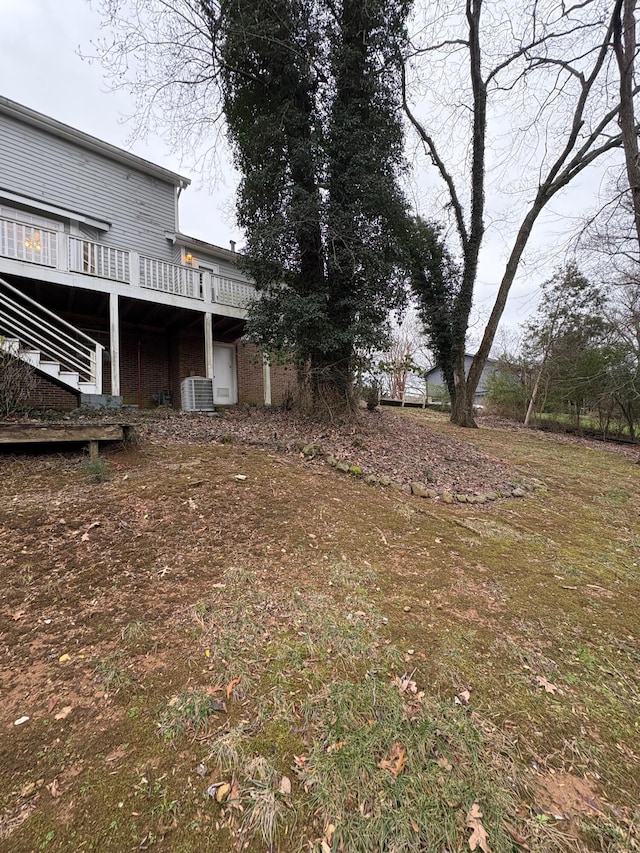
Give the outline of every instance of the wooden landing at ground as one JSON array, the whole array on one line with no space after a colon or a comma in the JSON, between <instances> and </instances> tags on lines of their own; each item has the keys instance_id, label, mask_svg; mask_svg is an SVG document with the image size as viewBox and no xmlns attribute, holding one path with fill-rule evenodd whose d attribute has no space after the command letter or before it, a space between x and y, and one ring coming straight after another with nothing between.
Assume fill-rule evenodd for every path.
<instances>
[{"instance_id":1,"label":"wooden landing at ground","mask_svg":"<svg viewBox=\"0 0 640 853\"><path fill-rule=\"evenodd\" d=\"M88 445L90 457L94 458L98 456L100 442L124 442L130 439L133 433L133 426L125 423L103 423L69 424L0 423L0 445L9 446L27 444L37 444L82 443Z\"/></svg>"}]
</instances>

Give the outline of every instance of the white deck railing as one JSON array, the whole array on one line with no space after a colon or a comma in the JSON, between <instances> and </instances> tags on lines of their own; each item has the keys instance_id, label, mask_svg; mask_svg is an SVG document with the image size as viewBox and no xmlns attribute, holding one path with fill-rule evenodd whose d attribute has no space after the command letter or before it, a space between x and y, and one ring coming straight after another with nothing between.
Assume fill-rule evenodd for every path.
<instances>
[{"instance_id":1,"label":"white deck railing","mask_svg":"<svg viewBox=\"0 0 640 853\"><path fill-rule=\"evenodd\" d=\"M243 308L247 307L248 303L255 295L255 290L253 286L248 283L238 280L214 275L213 301L222 304L235 307Z\"/></svg>"},{"instance_id":2,"label":"white deck railing","mask_svg":"<svg viewBox=\"0 0 640 853\"><path fill-rule=\"evenodd\" d=\"M204 299L203 284L203 273L193 268L166 262L148 257L140 256L139 286L169 293L199 299Z\"/></svg>"},{"instance_id":3,"label":"white deck railing","mask_svg":"<svg viewBox=\"0 0 640 853\"><path fill-rule=\"evenodd\" d=\"M0 222L0 255L22 261L53 267L57 267L57 232L22 223L1 217Z\"/></svg>"},{"instance_id":4,"label":"white deck railing","mask_svg":"<svg viewBox=\"0 0 640 853\"><path fill-rule=\"evenodd\" d=\"M158 292L243 309L255 295L255 288L246 281L205 271L189 266L169 262L86 239L0 217L0 256L48 267L61 271L96 277Z\"/></svg>"},{"instance_id":5,"label":"white deck railing","mask_svg":"<svg viewBox=\"0 0 640 853\"><path fill-rule=\"evenodd\" d=\"M82 273L127 283L131 282L130 265L130 255L128 251L111 247L81 238L69 237L69 267L70 271Z\"/></svg>"}]
</instances>

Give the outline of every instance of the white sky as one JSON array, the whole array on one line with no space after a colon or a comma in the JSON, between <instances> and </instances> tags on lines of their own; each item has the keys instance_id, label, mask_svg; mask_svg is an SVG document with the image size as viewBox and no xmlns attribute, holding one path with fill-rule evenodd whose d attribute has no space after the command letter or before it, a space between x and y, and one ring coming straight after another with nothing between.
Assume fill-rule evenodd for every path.
<instances>
[{"instance_id":1,"label":"white sky","mask_svg":"<svg viewBox=\"0 0 640 853\"><path fill-rule=\"evenodd\" d=\"M236 179L230 164L224 162L214 175L200 177L190 163L180 161L159 137L128 143L132 127L123 120L133 112L133 102L126 93L109 91L100 64L83 61L77 52L91 53L91 41L100 35L98 13L88 0L0 0L0 94L163 166L191 178L193 183L182 195L180 205L181 231L224 247L233 239L242 244L242 235L234 223L234 196ZM536 227L532 244L512 291L502 324L513 327L520 323L535 306L537 289L556 266L565 262L567 224L576 224L581 214L594 200L603 175L586 173L570 192L556 199L545 217ZM514 223L508 215L488 237L483 253L476 298L476 310L488 317L504 266L505 253ZM423 175L417 177L411 189L412 200L428 215L427 189L433 180Z\"/></svg>"}]
</instances>

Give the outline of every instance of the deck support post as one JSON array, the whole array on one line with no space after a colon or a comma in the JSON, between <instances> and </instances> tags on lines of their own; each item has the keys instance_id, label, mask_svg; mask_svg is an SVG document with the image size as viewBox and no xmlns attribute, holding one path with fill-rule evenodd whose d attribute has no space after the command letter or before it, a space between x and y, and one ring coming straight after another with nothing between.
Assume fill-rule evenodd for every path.
<instances>
[{"instance_id":1,"label":"deck support post","mask_svg":"<svg viewBox=\"0 0 640 853\"><path fill-rule=\"evenodd\" d=\"M213 325L213 315L208 312L204 314L204 328L205 350L205 363L206 377L212 379L214 378Z\"/></svg>"},{"instance_id":2,"label":"deck support post","mask_svg":"<svg viewBox=\"0 0 640 853\"><path fill-rule=\"evenodd\" d=\"M266 354L263 358L263 376L264 398L264 406L272 406L272 396L271 381L270 362L269 358Z\"/></svg>"},{"instance_id":3,"label":"deck support post","mask_svg":"<svg viewBox=\"0 0 640 853\"><path fill-rule=\"evenodd\" d=\"M117 293L111 293L109 299L110 333L111 378L111 395L115 397L120 397L120 347L119 324L119 298Z\"/></svg>"}]
</instances>

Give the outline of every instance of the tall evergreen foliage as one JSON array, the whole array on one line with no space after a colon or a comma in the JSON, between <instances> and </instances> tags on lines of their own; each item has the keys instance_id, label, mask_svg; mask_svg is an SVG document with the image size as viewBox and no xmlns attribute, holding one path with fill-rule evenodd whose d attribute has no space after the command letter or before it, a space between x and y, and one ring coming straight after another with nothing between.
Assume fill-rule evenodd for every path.
<instances>
[{"instance_id":1,"label":"tall evergreen foliage","mask_svg":"<svg viewBox=\"0 0 640 853\"><path fill-rule=\"evenodd\" d=\"M248 331L265 349L288 354L310 381L315 403L350 404L357 355L381 346L387 327L389 310L402 305L406 267L402 251L406 238L407 208L398 183L403 161L398 56L404 42L409 0L355 0L227 0L209 20L221 47L224 110L235 159L242 176L238 199L238 218L247 235L245 266L262 297L249 310Z\"/></svg>"}]
</instances>

